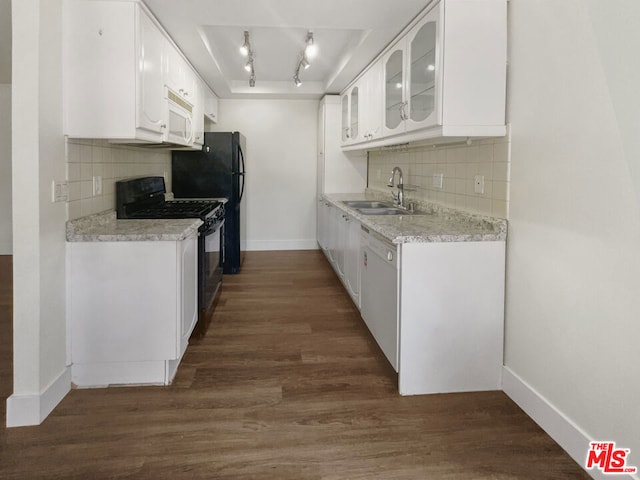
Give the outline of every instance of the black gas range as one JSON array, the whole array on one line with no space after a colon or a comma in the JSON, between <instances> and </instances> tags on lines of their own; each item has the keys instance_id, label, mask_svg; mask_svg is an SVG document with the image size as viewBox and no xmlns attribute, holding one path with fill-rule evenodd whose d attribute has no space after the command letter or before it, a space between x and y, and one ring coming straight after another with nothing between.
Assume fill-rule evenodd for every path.
<instances>
[{"instance_id":1,"label":"black gas range","mask_svg":"<svg viewBox=\"0 0 640 480\"><path fill-rule=\"evenodd\" d=\"M161 219L200 218L204 224L199 228L198 245L198 303L201 317L208 314L214 299L222 281L222 267L224 259L224 227L225 217L224 204L218 200L193 199L166 200L167 194L163 176L147 176L128 179L116 182L116 211L118 219Z\"/></svg>"},{"instance_id":2,"label":"black gas range","mask_svg":"<svg viewBox=\"0 0 640 480\"><path fill-rule=\"evenodd\" d=\"M199 218L204 221L217 214L221 208L224 214L224 208L222 202L215 200L194 199L167 200L164 177L158 176L150 176L128 179L116 182L116 209L118 218L127 219L144 219Z\"/></svg>"}]
</instances>

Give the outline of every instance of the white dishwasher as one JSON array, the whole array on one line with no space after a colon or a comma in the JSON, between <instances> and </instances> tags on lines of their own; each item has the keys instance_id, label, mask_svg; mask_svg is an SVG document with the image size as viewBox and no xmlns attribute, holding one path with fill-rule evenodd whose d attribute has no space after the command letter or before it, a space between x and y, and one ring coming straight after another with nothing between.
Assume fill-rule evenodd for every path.
<instances>
[{"instance_id":1,"label":"white dishwasher","mask_svg":"<svg viewBox=\"0 0 640 480\"><path fill-rule=\"evenodd\" d=\"M398 314L398 269L397 248L392 243L373 232L362 226L361 231L361 314L367 326L396 372L398 371L398 339L399 335Z\"/></svg>"}]
</instances>

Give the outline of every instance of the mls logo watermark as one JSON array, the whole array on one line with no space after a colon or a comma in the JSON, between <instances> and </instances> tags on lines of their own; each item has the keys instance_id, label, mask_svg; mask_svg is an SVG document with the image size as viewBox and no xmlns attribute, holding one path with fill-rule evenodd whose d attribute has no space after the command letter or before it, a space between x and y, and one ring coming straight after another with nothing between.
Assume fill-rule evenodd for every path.
<instances>
[{"instance_id":1,"label":"mls logo watermark","mask_svg":"<svg viewBox=\"0 0 640 480\"><path fill-rule=\"evenodd\" d=\"M625 474L638 472L636 467L626 465L627 460L626 456L630 453L630 449L618 448L615 447L615 442L590 442L590 448L588 452L586 463L586 469L592 469L596 467L606 474Z\"/></svg>"}]
</instances>

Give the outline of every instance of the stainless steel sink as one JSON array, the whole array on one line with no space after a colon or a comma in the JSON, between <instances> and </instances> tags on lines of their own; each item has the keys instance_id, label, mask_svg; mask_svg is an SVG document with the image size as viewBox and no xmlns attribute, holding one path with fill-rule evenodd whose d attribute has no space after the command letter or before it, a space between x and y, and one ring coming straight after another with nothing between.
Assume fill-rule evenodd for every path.
<instances>
[{"instance_id":1,"label":"stainless steel sink","mask_svg":"<svg viewBox=\"0 0 640 480\"><path fill-rule=\"evenodd\" d=\"M376 209L385 208L394 208L389 204L384 202L376 201L372 201L363 200L359 201L343 201L342 203L348 207L356 209L365 209L372 208Z\"/></svg>"},{"instance_id":2,"label":"stainless steel sink","mask_svg":"<svg viewBox=\"0 0 640 480\"><path fill-rule=\"evenodd\" d=\"M371 208L356 208L357 211L363 215L410 215L411 213L406 210L398 208L392 207L379 207L377 208L373 207Z\"/></svg>"}]
</instances>

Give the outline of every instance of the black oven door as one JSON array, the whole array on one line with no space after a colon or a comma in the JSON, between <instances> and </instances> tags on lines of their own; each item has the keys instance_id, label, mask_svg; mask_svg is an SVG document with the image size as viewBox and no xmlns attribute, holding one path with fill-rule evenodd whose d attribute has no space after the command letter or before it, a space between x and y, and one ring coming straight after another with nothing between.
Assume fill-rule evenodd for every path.
<instances>
[{"instance_id":1,"label":"black oven door","mask_svg":"<svg viewBox=\"0 0 640 480\"><path fill-rule=\"evenodd\" d=\"M224 219L223 221L207 228L206 230L200 232L199 241L198 257L199 283L199 308L202 314L209 310L222 281L222 266L224 259Z\"/></svg>"}]
</instances>

